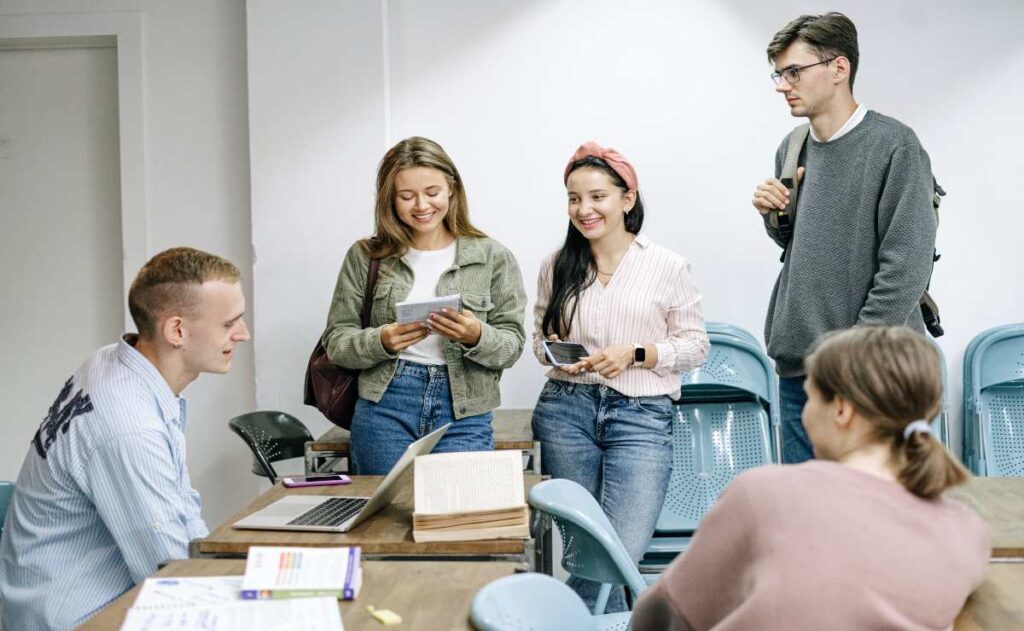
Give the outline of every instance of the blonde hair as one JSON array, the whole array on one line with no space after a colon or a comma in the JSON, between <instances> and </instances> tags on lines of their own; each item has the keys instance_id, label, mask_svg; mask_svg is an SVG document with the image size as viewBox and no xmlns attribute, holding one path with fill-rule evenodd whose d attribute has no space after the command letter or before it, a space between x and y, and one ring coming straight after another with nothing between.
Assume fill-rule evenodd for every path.
<instances>
[{"instance_id":1,"label":"blonde hair","mask_svg":"<svg viewBox=\"0 0 1024 631\"><path fill-rule=\"evenodd\" d=\"M411 247L412 230L399 219L395 210L395 178L401 170L417 167L433 168L444 174L451 193L448 212L443 220L443 224L453 236L486 237L484 233L470 223L468 212L468 201L461 177L452 160L440 145L430 139L415 136L400 141L385 154L378 168L375 210L375 234L371 239L361 242L372 258L383 258L394 254L402 255Z\"/></svg>"},{"instance_id":2,"label":"blonde hair","mask_svg":"<svg viewBox=\"0 0 1024 631\"><path fill-rule=\"evenodd\" d=\"M940 409L943 386L940 355L934 345L921 335L906 327L865 326L823 336L806 362L808 377L828 402L841 396L873 424L875 438L890 445L892 458L899 482L913 494L926 498L935 498L949 487L965 482L969 477L968 472L931 433L913 432L904 438L905 428L915 420L933 418Z\"/></svg>"},{"instance_id":3,"label":"blonde hair","mask_svg":"<svg viewBox=\"0 0 1024 631\"><path fill-rule=\"evenodd\" d=\"M237 266L221 257L188 247L179 247L166 250L152 257L140 270L133 281L128 296L129 310L141 337L151 339L155 336L157 319L167 313L189 314L193 312L198 301L198 287L205 282L219 280L229 282L238 282L241 276Z\"/></svg>"}]
</instances>

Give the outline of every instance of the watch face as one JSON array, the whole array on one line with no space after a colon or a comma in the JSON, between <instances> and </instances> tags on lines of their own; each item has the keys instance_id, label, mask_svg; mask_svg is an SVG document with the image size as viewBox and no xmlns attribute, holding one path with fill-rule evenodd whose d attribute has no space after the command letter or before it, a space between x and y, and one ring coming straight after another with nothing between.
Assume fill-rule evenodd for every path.
<instances>
[{"instance_id":1,"label":"watch face","mask_svg":"<svg viewBox=\"0 0 1024 631\"><path fill-rule=\"evenodd\" d=\"M646 352L645 348L641 347L634 348L634 363L643 363L646 358Z\"/></svg>"}]
</instances>

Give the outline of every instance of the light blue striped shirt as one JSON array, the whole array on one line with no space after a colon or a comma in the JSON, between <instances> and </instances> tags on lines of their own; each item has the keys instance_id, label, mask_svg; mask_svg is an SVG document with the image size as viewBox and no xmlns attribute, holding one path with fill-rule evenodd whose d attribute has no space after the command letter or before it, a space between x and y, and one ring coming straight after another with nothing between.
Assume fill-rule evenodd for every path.
<instances>
[{"instance_id":1,"label":"light blue striped shirt","mask_svg":"<svg viewBox=\"0 0 1024 631\"><path fill-rule=\"evenodd\" d=\"M156 570L161 562L188 557L188 543L209 533L201 517L199 495L191 486L185 459L185 400L175 395L154 365L130 345L130 335L118 343L99 349L68 379L33 439L19 475L0 544L0 590L5 630L67 629L78 624Z\"/></svg>"}]
</instances>

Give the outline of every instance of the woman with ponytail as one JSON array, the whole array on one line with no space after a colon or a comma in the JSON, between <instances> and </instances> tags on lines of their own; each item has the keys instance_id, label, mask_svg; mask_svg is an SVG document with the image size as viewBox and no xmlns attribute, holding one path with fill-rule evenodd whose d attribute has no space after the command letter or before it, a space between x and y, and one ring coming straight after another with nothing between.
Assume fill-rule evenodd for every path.
<instances>
[{"instance_id":1,"label":"woman with ponytail","mask_svg":"<svg viewBox=\"0 0 1024 631\"><path fill-rule=\"evenodd\" d=\"M761 467L738 476L703 520L689 550L669 567L656 585L637 602L632 627L638 631L653 629L949 629L969 594L983 582L990 553L988 527L970 508L941 496L947 488L965 482L970 476L933 435L928 420L940 409L943 384L938 350L923 336L905 327L859 327L824 337L806 362L808 401L802 419L818 459L798 465Z\"/></svg>"},{"instance_id":2,"label":"woman with ponytail","mask_svg":"<svg viewBox=\"0 0 1024 631\"><path fill-rule=\"evenodd\" d=\"M630 555L639 561L651 538L664 498L672 464L671 430L672 410L671 398L679 395L681 370L692 369L704 362L708 347L700 299L687 259L639 234L645 217L634 168L619 152L590 141L577 149L564 170L569 224L565 244L542 264L535 310L534 352L542 363L549 364L543 345L546 340L580 343L591 353L575 364L551 369L533 413L533 435L542 443L544 473L580 483L597 498ZM571 576L569 583L591 607L596 603L600 584ZM615 612L627 609L622 588L618 586L611 594L605 611Z\"/></svg>"}]
</instances>

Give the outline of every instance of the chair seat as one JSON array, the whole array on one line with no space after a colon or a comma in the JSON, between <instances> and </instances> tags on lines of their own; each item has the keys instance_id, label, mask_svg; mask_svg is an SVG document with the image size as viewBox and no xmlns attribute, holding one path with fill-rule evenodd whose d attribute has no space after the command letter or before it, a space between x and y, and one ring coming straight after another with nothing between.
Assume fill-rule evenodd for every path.
<instances>
[{"instance_id":1,"label":"chair seat","mask_svg":"<svg viewBox=\"0 0 1024 631\"><path fill-rule=\"evenodd\" d=\"M629 627L631 616L631 612L622 612L620 613L604 614L595 616L599 627L603 631L626 631Z\"/></svg>"}]
</instances>

